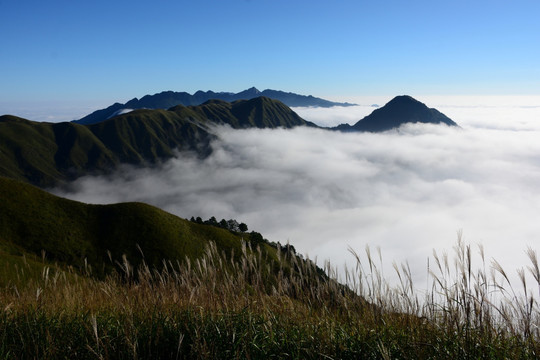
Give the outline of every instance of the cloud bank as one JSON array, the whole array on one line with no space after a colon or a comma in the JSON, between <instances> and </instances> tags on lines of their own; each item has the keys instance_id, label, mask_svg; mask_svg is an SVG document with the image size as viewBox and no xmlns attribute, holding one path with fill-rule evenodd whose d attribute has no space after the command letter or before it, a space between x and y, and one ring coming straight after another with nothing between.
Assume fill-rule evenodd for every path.
<instances>
[{"instance_id":1,"label":"cloud bank","mask_svg":"<svg viewBox=\"0 0 540 360\"><path fill-rule=\"evenodd\" d=\"M154 169L138 169L126 167L109 177L84 177L73 183L70 191L55 189L57 194L89 203L109 203L127 201L144 201L185 218L194 216L238 219L262 234L271 241L291 242L299 252L321 260L328 259L335 265L354 264L347 248L362 252L365 246L380 247L388 263L408 261L418 280L425 279L427 260L433 249L450 252L456 241L456 232L462 229L466 242L484 244L488 257L494 257L511 271L524 265L527 245L539 250L540 221L540 108L513 106L513 110L487 107L453 107L449 105L441 111L454 109L453 118L462 128L424 125L408 125L396 131L379 134L346 134L306 128L287 130L235 130L219 128L220 139L213 143L213 154L203 161L184 153ZM514 118L500 118L512 113ZM392 272L387 263L386 271Z\"/></svg>"},{"instance_id":2,"label":"cloud bank","mask_svg":"<svg viewBox=\"0 0 540 360\"><path fill-rule=\"evenodd\" d=\"M376 103L371 105L362 105L345 107L337 106L329 108L309 107L296 107L292 108L299 116L322 127L332 127L346 123L352 125L356 123L359 120L370 114L373 110L377 108Z\"/></svg>"},{"instance_id":3,"label":"cloud bank","mask_svg":"<svg viewBox=\"0 0 540 360\"><path fill-rule=\"evenodd\" d=\"M64 101L34 101L8 102L0 100L0 115L12 115L35 121L50 122L59 122L77 120L98 109L108 105L103 101L89 101L85 103L76 101L62 100Z\"/></svg>"}]
</instances>

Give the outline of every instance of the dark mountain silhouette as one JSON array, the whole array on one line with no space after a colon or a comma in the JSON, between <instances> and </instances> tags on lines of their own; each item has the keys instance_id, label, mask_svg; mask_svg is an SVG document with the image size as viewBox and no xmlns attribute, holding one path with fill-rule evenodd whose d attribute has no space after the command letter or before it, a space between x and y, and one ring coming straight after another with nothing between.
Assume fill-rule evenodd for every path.
<instances>
[{"instance_id":1,"label":"dark mountain silhouette","mask_svg":"<svg viewBox=\"0 0 540 360\"><path fill-rule=\"evenodd\" d=\"M407 95L404 95L396 97L382 107L373 111L372 113L353 125L343 124L333 129L343 131L357 131L380 132L397 128L406 123L418 123L445 124L449 126L457 126L457 124L446 116L437 110L432 108L428 108L426 105Z\"/></svg>"},{"instance_id":2,"label":"dark mountain silhouette","mask_svg":"<svg viewBox=\"0 0 540 360\"><path fill-rule=\"evenodd\" d=\"M355 104L334 102L311 96L300 95L293 93L267 89L261 92L254 87L238 93L205 91L198 91L192 95L186 92L180 92L166 91L152 95L147 95L139 99L135 98L124 104L116 103L104 109L98 110L74 122L82 124L91 124L100 122L108 119L118 114L119 111L126 109L132 110L137 109L168 109L176 105L193 106L199 105L211 100L222 100L228 102L233 102L239 100L247 100L263 96L283 102L286 105L291 107L314 106L322 107L341 106L350 106Z\"/></svg>"},{"instance_id":3,"label":"dark mountain silhouette","mask_svg":"<svg viewBox=\"0 0 540 360\"><path fill-rule=\"evenodd\" d=\"M201 157L210 154L210 141L215 138L211 125L229 125L233 128L268 128L304 126L317 126L302 119L293 111L279 101L263 97L248 100L241 100L230 103L218 100L212 100L198 106L176 106L168 110L138 110L117 116L105 121L90 125L84 125L72 122L56 123L35 122L8 115L0 116L0 175L26 181L42 187L53 186L63 181L69 181L86 174L110 172L122 163L138 165L150 165L175 156L177 150L193 151Z\"/></svg>"}]
</instances>

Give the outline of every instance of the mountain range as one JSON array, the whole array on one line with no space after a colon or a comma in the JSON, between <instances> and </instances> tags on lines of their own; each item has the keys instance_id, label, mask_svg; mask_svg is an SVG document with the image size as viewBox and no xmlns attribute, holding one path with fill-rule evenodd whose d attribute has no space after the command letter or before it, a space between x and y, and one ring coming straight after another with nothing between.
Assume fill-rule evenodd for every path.
<instances>
[{"instance_id":1,"label":"mountain range","mask_svg":"<svg viewBox=\"0 0 540 360\"><path fill-rule=\"evenodd\" d=\"M167 110L140 109L115 116L108 120L86 125L72 122L54 123L36 122L8 115L0 116L0 175L22 180L41 187L54 186L62 182L68 182L86 174L103 174L111 172L121 164L150 166L175 156L178 151L191 151L204 158L211 153L210 142L217 137L213 128L218 125L227 125L235 129L248 128L291 128L297 126L318 127L314 123L304 120L282 102L265 97L258 97L253 99L228 102L221 100L210 100L198 106L177 105ZM327 130L350 131L386 131L411 122L442 124L453 126L458 125L443 114L408 96L399 96L353 125L344 124Z\"/></svg>"},{"instance_id":2,"label":"mountain range","mask_svg":"<svg viewBox=\"0 0 540 360\"><path fill-rule=\"evenodd\" d=\"M199 106L188 106L178 105L168 110L138 110L117 116L105 121L89 125L84 125L72 122L54 123L36 122L8 115L0 116L0 175L22 180L41 187L55 186L60 182L70 181L82 175L96 173L101 174L110 172L120 164L151 165L175 156L176 151L192 151L204 157L210 153L210 141L215 138L212 126L227 124L233 128L267 128L303 126L317 126L300 117L281 102L264 97L247 100L240 100L230 103L219 100L211 100Z\"/></svg>"},{"instance_id":3,"label":"mountain range","mask_svg":"<svg viewBox=\"0 0 540 360\"><path fill-rule=\"evenodd\" d=\"M86 261L103 273L107 262L107 249L115 259L124 254L140 262L143 250L145 263L158 264L164 259L197 258L209 242L215 242L220 250L239 254L244 235L185 220L148 205L139 203L107 205L88 205L57 197L29 184L45 188L65 183L87 174L105 174L113 171L123 164L150 166L178 155L179 150L189 150L204 158L211 152L210 142L218 137L215 126L226 125L234 129L257 128L292 128L298 126L317 127L317 125L303 119L282 102L266 97L257 97L249 100L228 101L213 99L199 105L176 105L168 109L139 109L88 125L71 122L56 123L36 122L9 115L0 116L0 223L0 260L28 254L35 256L43 249L56 261L81 268ZM327 130L344 131L384 131L411 122L457 125L435 109L431 109L409 96L399 96L353 125L343 125ZM265 252L275 257L275 250L265 243Z\"/></svg>"},{"instance_id":4,"label":"mountain range","mask_svg":"<svg viewBox=\"0 0 540 360\"><path fill-rule=\"evenodd\" d=\"M137 109L168 109L177 105L194 106L202 104L210 100L222 100L228 102L233 102L239 100L247 100L259 97L267 97L281 102L290 107L307 107L311 106L316 107L351 106L356 104L334 102L309 95L301 95L289 92L267 89L262 92L253 87L238 93L226 92L198 91L194 93L166 91L152 95L146 95L140 99L135 98L125 103L116 103L104 109L97 110L86 116L73 122L84 124L94 124L108 119L114 116Z\"/></svg>"}]
</instances>

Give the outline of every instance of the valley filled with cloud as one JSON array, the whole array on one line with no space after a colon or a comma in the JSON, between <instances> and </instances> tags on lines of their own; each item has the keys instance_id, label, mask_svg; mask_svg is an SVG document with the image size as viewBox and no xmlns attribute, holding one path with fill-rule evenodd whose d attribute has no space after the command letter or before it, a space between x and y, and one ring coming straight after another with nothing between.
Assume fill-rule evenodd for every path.
<instances>
[{"instance_id":1,"label":"valley filled with cloud","mask_svg":"<svg viewBox=\"0 0 540 360\"><path fill-rule=\"evenodd\" d=\"M110 203L130 201L146 202L185 218L195 216L234 219L247 223L251 230L259 231L270 241L293 244L299 253L318 258L319 264L328 259L336 266L354 265L349 247L361 253L365 246L381 248L386 273L392 273L391 262L409 262L417 281L425 279L428 258L434 250L451 252L460 230L466 243L481 244L485 247L487 260L493 257L511 272L527 263L524 251L530 246L538 251L540 225L540 98L418 98L442 112L459 124L459 128L429 125L408 125L397 130L379 134L363 133L342 133L310 128L270 130L234 130L225 127L217 129L220 138L212 143L213 152L207 159L199 159L191 154L184 154L151 168L124 167L111 176L80 178L67 188L52 190L56 194L88 203ZM325 127L348 121L352 124L375 109L368 104L360 107L323 109L317 108L294 109L304 118Z\"/></svg>"}]
</instances>

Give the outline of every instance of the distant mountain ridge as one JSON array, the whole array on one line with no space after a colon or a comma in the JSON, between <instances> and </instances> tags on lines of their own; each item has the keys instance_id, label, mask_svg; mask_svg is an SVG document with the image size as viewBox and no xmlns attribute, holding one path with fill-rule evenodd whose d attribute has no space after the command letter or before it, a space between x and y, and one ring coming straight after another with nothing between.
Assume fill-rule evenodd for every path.
<instances>
[{"instance_id":1,"label":"distant mountain ridge","mask_svg":"<svg viewBox=\"0 0 540 360\"><path fill-rule=\"evenodd\" d=\"M355 104L334 102L309 95L307 96L294 93L268 89L260 91L254 87L237 93L228 92L198 91L192 95L186 92L182 92L166 91L152 95L146 95L139 99L135 98L129 101L124 104L116 103L104 109L98 110L74 122L82 124L94 124L108 119L116 115L120 112L138 109L168 109L177 105L192 106L200 105L210 100L222 100L228 102L233 102L239 100L248 100L259 97L266 97L283 102L286 105L290 107L305 107L312 106L321 107L344 106L351 106Z\"/></svg>"}]
</instances>

